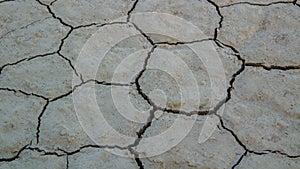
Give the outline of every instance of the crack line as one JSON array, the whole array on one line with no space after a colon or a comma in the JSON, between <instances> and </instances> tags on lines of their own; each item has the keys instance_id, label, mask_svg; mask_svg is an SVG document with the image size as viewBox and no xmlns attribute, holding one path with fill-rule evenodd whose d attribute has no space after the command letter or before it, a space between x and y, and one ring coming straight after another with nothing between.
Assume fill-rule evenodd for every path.
<instances>
[{"instance_id":1,"label":"crack line","mask_svg":"<svg viewBox=\"0 0 300 169\"><path fill-rule=\"evenodd\" d=\"M52 10L49 5L48 5L44 3L39 0L36 0L39 4L46 7L48 11L52 16L54 18L58 20L59 20L59 22L63 25L68 27L72 29L73 27L73 26L66 23L62 20L62 18L56 16L56 15Z\"/></svg>"},{"instance_id":2,"label":"crack line","mask_svg":"<svg viewBox=\"0 0 300 169\"><path fill-rule=\"evenodd\" d=\"M297 2L297 0L294 0L293 3L295 6Z\"/></svg>"},{"instance_id":3,"label":"crack line","mask_svg":"<svg viewBox=\"0 0 300 169\"><path fill-rule=\"evenodd\" d=\"M139 1L140 0L135 0L134 4L133 5L129 11L127 13L127 20L126 18L127 22L130 22L131 14L135 8L137 4Z\"/></svg>"},{"instance_id":4,"label":"crack line","mask_svg":"<svg viewBox=\"0 0 300 169\"><path fill-rule=\"evenodd\" d=\"M2 158L1 157L0 162L10 162L15 160L19 158L20 154L31 144L28 144L26 145L20 149L16 155L12 157L8 158Z\"/></svg>"},{"instance_id":5,"label":"crack line","mask_svg":"<svg viewBox=\"0 0 300 169\"><path fill-rule=\"evenodd\" d=\"M233 165L231 169L235 169L241 162L246 155L247 155L247 151L246 150L234 165Z\"/></svg>"},{"instance_id":6,"label":"crack line","mask_svg":"<svg viewBox=\"0 0 300 169\"><path fill-rule=\"evenodd\" d=\"M242 143L242 142L234 132L234 131L225 126L225 125L221 116L217 114L215 115L219 118L221 126L221 127L230 133L231 133L231 134L235 139L240 146L243 147L244 150L250 153L252 153L258 155L263 155L268 153L265 152L257 152L253 150L248 149L246 145Z\"/></svg>"},{"instance_id":7,"label":"crack line","mask_svg":"<svg viewBox=\"0 0 300 169\"><path fill-rule=\"evenodd\" d=\"M141 158L135 158L135 160L140 169L144 169L144 166L141 160L139 159Z\"/></svg>"},{"instance_id":8,"label":"crack line","mask_svg":"<svg viewBox=\"0 0 300 169\"><path fill-rule=\"evenodd\" d=\"M41 149L38 147L27 147L26 149L37 152L42 153L44 153L41 155L46 156L48 156L46 155L61 157L66 155L64 154L58 154L58 153L54 151L55 152L49 152L45 150Z\"/></svg>"},{"instance_id":9,"label":"crack line","mask_svg":"<svg viewBox=\"0 0 300 169\"><path fill-rule=\"evenodd\" d=\"M278 150L264 150L260 152L253 150L251 150L244 144L242 142L234 132L234 131L225 126L225 125L221 116L217 114L215 115L219 118L221 126L221 127L230 133L231 133L231 134L239 144L240 146L244 148L244 150L248 152L249 153L251 153L257 155L275 154L277 154L288 157L289 158L298 158L300 157L300 153L299 155L290 155L286 153L282 152Z\"/></svg>"},{"instance_id":10,"label":"crack line","mask_svg":"<svg viewBox=\"0 0 300 169\"><path fill-rule=\"evenodd\" d=\"M64 56L59 52L58 53L58 54L61 58L65 60L74 72L76 76L80 78L79 74L73 65L70 59L69 59Z\"/></svg>"},{"instance_id":11,"label":"crack line","mask_svg":"<svg viewBox=\"0 0 300 169\"><path fill-rule=\"evenodd\" d=\"M24 58L18 61L12 63L8 63L4 65L0 68L0 74L1 74L3 69L8 66L11 66L16 65L24 61L29 61L36 58L41 57L52 55L56 53L57 52L51 52L49 53L36 55L28 58Z\"/></svg>"},{"instance_id":12,"label":"crack line","mask_svg":"<svg viewBox=\"0 0 300 169\"><path fill-rule=\"evenodd\" d=\"M106 148L109 149L115 149L126 150L127 148L128 147L124 147L116 145L111 146L109 145L96 145L88 144L90 145L85 145L80 147L79 149L72 151L67 151L60 148L57 149L60 151L61 151L67 155L70 156L81 152L81 150L89 148L93 148L102 149Z\"/></svg>"},{"instance_id":13,"label":"crack line","mask_svg":"<svg viewBox=\"0 0 300 169\"><path fill-rule=\"evenodd\" d=\"M229 82L230 87L227 90L227 97L225 103L229 101L231 99L231 95L232 91L234 88L234 83L237 77L244 71L246 66L245 65L245 61L246 63L245 59L243 59L239 53L239 51L235 48L234 47L224 43L218 40L215 40L215 42L218 46L222 48L226 47L231 49L234 53L235 52L234 56L236 56L238 60L242 62L241 68L235 72L232 76L231 80Z\"/></svg>"},{"instance_id":14,"label":"crack line","mask_svg":"<svg viewBox=\"0 0 300 169\"><path fill-rule=\"evenodd\" d=\"M150 43L152 46L156 46L152 39L138 27L135 23L131 22L130 22L139 33L140 31L140 34L146 38Z\"/></svg>"},{"instance_id":15,"label":"crack line","mask_svg":"<svg viewBox=\"0 0 300 169\"><path fill-rule=\"evenodd\" d=\"M139 72L135 79L135 84L138 92L149 105L156 107L155 103L142 91L141 86L139 83L139 79L141 78L143 74L146 70L147 65L151 56L151 55L154 51L157 46L158 45L154 45L148 53L143 65L143 69Z\"/></svg>"},{"instance_id":16,"label":"crack line","mask_svg":"<svg viewBox=\"0 0 300 169\"><path fill-rule=\"evenodd\" d=\"M81 82L80 84L74 85L74 86L70 91L66 93L51 99L50 101L49 99L49 102L53 102L65 97L66 97L71 94L78 88L85 84L92 82L95 82L93 83L107 86L132 86L132 84L115 83L112 82L100 81L92 79L89 79L89 80Z\"/></svg>"},{"instance_id":17,"label":"crack line","mask_svg":"<svg viewBox=\"0 0 300 169\"><path fill-rule=\"evenodd\" d=\"M36 130L36 142L37 146L39 143L40 129L42 118L42 117L45 112L48 105L49 105L49 101L47 99L47 101L38 117L38 122Z\"/></svg>"},{"instance_id":18,"label":"crack line","mask_svg":"<svg viewBox=\"0 0 300 169\"><path fill-rule=\"evenodd\" d=\"M27 29L29 26L34 25L34 24L45 20L50 18L52 17L45 17L45 18L37 20L34 21L26 25L22 26L19 28L11 30L5 33L5 34L0 37L0 39L1 39L8 35L9 34L18 30Z\"/></svg>"},{"instance_id":19,"label":"crack line","mask_svg":"<svg viewBox=\"0 0 300 169\"><path fill-rule=\"evenodd\" d=\"M215 27L214 40L216 40L218 36L218 33L222 27L222 23L224 19L224 17L221 13L220 8L216 3L211 0L207 0L207 2L208 2L215 7L216 10L218 15L219 15L220 19L219 23L218 21L219 26L216 28Z\"/></svg>"},{"instance_id":20,"label":"crack line","mask_svg":"<svg viewBox=\"0 0 300 169\"><path fill-rule=\"evenodd\" d=\"M264 3L260 3L244 2L238 2L226 5L220 6L220 8L222 8L231 7L231 6L243 4L255 6L269 6L277 4L292 4L296 5L295 1L276 1L278 2L273 2L262 4Z\"/></svg>"},{"instance_id":21,"label":"crack line","mask_svg":"<svg viewBox=\"0 0 300 169\"><path fill-rule=\"evenodd\" d=\"M11 66L16 65L20 63L25 61L29 61L36 58L41 57L52 55L56 53L57 52L48 52L50 53L40 54L26 58L24 58L15 62L11 63L8 63L4 65L0 68L0 74L1 74L3 69L8 66Z\"/></svg>"},{"instance_id":22,"label":"crack line","mask_svg":"<svg viewBox=\"0 0 300 169\"><path fill-rule=\"evenodd\" d=\"M212 109L204 110L194 110L189 112L181 110L175 109L166 108L165 106L165 108L158 106L156 106L158 110L160 110L168 113L184 115L188 116L197 115L203 116L208 115L216 114L219 109L226 103L227 97L226 98L217 103Z\"/></svg>"},{"instance_id":23,"label":"crack line","mask_svg":"<svg viewBox=\"0 0 300 169\"><path fill-rule=\"evenodd\" d=\"M25 58L22 59L13 63L8 63L4 65L0 68L0 74L1 74L3 69L8 66L12 66L24 61L25 60L27 59Z\"/></svg>"},{"instance_id":24,"label":"crack line","mask_svg":"<svg viewBox=\"0 0 300 169\"><path fill-rule=\"evenodd\" d=\"M300 65L292 65L284 66L272 65L268 66L262 63L257 63L247 62L246 61L245 66L254 67L260 67L266 70L270 71L276 69L276 70L280 70L284 71L291 70L300 69Z\"/></svg>"},{"instance_id":25,"label":"crack line","mask_svg":"<svg viewBox=\"0 0 300 169\"><path fill-rule=\"evenodd\" d=\"M66 169L70 168L69 167L69 157L70 156L66 155Z\"/></svg>"},{"instance_id":26,"label":"crack line","mask_svg":"<svg viewBox=\"0 0 300 169\"><path fill-rule=\"evenodd\" d=\"M189 41L182 41L170 42L166 41L154 42L155 45L175 45L173 46L181 45L190 44L204 42L208 41L212 41L215 39L213 38L208 38L206 39L197 40Z\"/></svg>"},{"instance_id":27,"label":"crack line","mask_svg":"<svg viewBox=\"0 0 300 169\"><path fill-rule=\"evenodd\" d=\"M233 54L238 58L238 60L242 61L242 65L240 69L233 75L231 80L230 81L230 86L227 91L228 94L225 103L227 103L231 98L231 93L234 88L234 83L237 77L238 76L244 71L246 66L265 67L265 69L269 69L270 68L286 70L293 69L297 69L293 66L283 66L285 67L279 66L272 66L268 67L262 64L258 63L259 64L253 63L246 63L245 59L243 59L239 53L239 51L235 48L218 40L215 40L215 43L219 46L223 48L225 47L229 48L237 54ZM296 158L300 157L300 155L295 155L295 156L284 153L277 150L265 150L261 152L259 152L252 150L248 149L246 145L242 143L240 139L238 137L234 132L234 131L225 126L221 116L217 114L214 114L219 118L222 128L229 132L234 137L237 142L247 153L251 153L257 155L263 155L271 153L275 153L283 155L290 158Z\"/></svg>"},{"instance_id":28,"label":"crack line","mask_svg":"<svg viewBox=\"0 0 300 169\"><path fill-rule=\"evenodd\" d=\"M50 4L51 7L56 1L57 3L57 0L53 0Z\"/></svg>"},{"instance_id":29,"label":"crack line","mask_svg":"<svg viewBox=\"0 0 300 169\"><path fill-rule=\"evenodd\" d=\"M12 2L16 0L3 0L5 1L0 1L0 5L2 3L8 2Z\"/></svg>"},{"instance_id":30,"label":"crack line","mask_svg":"<svg viewBox=\"0 0 300 169\"><path fill-rule=\"evenodd\" d=\"M263 151L268 152L273 154L277 154L288 157L289 158L299 158L300 156L300 154L296 155L290 155L286 153L282 152L278 150L265 150Z\"/></svg>"},{"instance_id":31,"label":"crack line","mask_svg":"<svg viewBox=\"0 0 300 169\"><path fill-rule=\"evenodd\" d=\"M28 93L24 91L16 89L8 88L2 88L1 86L0 90L6 91L10 91L15 93L19 93L18 92L24 95L29 96L36 96L34 97L42 98L42 99L47 101L48 100L50 99L46 97L38 94L32 93Z\"/></svg>"}]
</instances>

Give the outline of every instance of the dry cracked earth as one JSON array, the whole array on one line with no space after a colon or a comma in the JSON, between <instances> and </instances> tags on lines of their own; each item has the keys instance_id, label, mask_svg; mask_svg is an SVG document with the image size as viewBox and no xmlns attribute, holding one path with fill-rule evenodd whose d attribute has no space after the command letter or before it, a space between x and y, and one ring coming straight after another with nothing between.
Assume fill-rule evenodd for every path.
<instances>
[{"instance_id":1,"label":"dry cracked earth","mask_svg":"<svg viewBox=\"0 0 300 169\"><path fill-rule=\"evenodd\" d=\"M73 0L0 0L1 25L0 38L0 101L0 168L117 168L156 168L239 168L300 169L300 164L300 7L300 1L252 0L116 0L109 1L101 0L78 1ZM72 96L82 86L94 86L99 107L103 110L106 120L119 132L136 138L134 142L123 142L119 140L111 140L102 145L96 144L85 132L77 118L73 103ZM140 35L126 39L113 47L100 64L95 78L76 70L76 60L87 39L101 27L133 27ZM140 12L153 12L168 13L182 18L197 26L207 35L207 39L198 39L193 36L180 41L142 31L150 24L146 21L136 20L133 15ZM195 76L201 94L200 98L181 102L176 80L182 80L183 84L185 79L176 79L161 71L148 68L160 62L162 49L175 53L186 63ZM141 142L144 138L159 134L172 125L177 116L187 117L198 116L192 129L180 143L165 153L151 157L142 158ZM205 47L206 43L212 43L222 62L225 72L226 83L220 90L218 99L212 100L209 94L211 85L204 65L186 45L195 44ZM109 92L111 88L117 88L119 92L127 92L126 88L130 88L128 94L133 105L140 110L148 113L143 123L133 123L118 114ZM121 81L112 80L114 71L123 59L138 49L145 49L149 51L134 61L134 78ZM217 128L206 142L199 144L198 139L201 128L208 116L218 120ZM114 149L130 154L132 158L121 157L105 150ZM73 73L78 83L72 86ZM224 107L224 115L219 114L220 109ZM161 90L167 98L161 97ZM121 17L119 21L113 21Z\"/></svg>"}]
</instances>

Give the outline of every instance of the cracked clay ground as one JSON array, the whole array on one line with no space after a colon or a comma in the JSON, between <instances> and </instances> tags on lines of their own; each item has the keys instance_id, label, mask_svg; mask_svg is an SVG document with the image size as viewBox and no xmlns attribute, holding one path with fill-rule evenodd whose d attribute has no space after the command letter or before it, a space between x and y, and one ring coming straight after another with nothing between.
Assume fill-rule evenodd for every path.
<instances>
[{"instance_id":1,"label":"cracked clay ground","mask_svg":"<svg viewBox=\"0 0 300 169\"><path fill-rule=\"evenodd\" d=\"M81 168L126 169L130 168L161 169L185 168L214 169L232 168L249 169L300 169L300 2L296 0L173 0L90 0L86 1L68 0L0 0L0 153L0 169L20 168L24 169L38 168L45 169ZM97 102L107 122L117 131L134 139L130 141L119 139L103 139L103 144L96 144L83 128L75 111L73 96L82 88L94 88ZM125 39L111 48L99 66L96 76L83 73L76 65L78 56L85 43L97 30L102 28L122 30L129 27L139 35ZM207 37L203 39L196 36L187 36L183 39L175 40L162 35L148 33L147 29L153 25L150 21L136 19L135 15L141 12L167 13L182 18L198 27ZM143 148L144 140L149 137L157 135L167 130L178 117L182 119L196 118L194 125L183 140L166 152L146 158L146 150L154 147ZM189 78L177 79L157 69L150 69L163 62L163 51L170 51L183 60L194 76L201 95L196 98L181 101L177 81L182 85L189 85ZM199 45L205 50L208 43L212 44L218 54L223 66L226 83L218 89L217 98L210 98L211 86L209 76L203 63L186 45ZM128 120L118 113L110 93L112 88L120 95L125 92L138 113L145 112L138 123ZM132 61L131 66L133 75L131 79L113 80L113 74L124 58L141 49L147 50ZM218 120L217 128L205 142L198 144L199 134L207 118ZM181 126L172 133L182 135ZM168 145L162 139L153 144ZM130 158L106 151L113 150ZM127 76L126 72L122 72L121 77ZM82 100L89 100L83 94Z\"/></svg>"}]
</instances>

